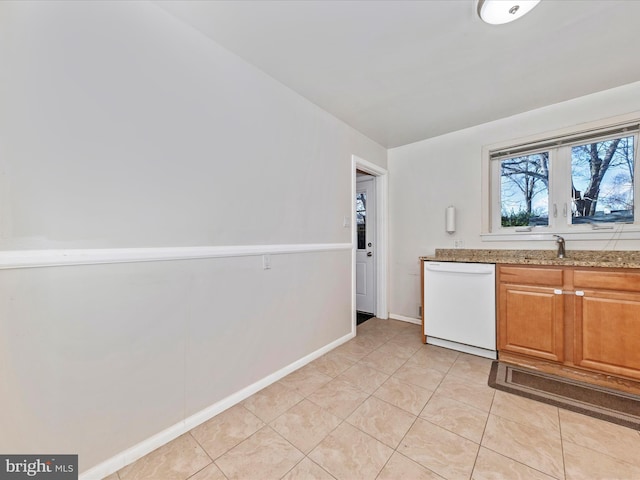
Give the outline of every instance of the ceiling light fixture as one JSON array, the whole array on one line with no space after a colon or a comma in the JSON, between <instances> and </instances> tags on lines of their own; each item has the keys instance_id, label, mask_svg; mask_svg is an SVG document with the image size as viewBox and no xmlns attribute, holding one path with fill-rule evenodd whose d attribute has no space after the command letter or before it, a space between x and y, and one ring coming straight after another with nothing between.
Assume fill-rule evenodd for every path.
<instances>
[{"instance_id":1,"label":"ceiling light fixture","mask_svg":"<svg viewBox=\"0 0 640 480\"><path fill-rule=\"evenodd\" d=\"M477 0L477 12L481 19L487 23L496 25L511 22L523 16L533 9L541 0Z\"/></svg>"}]
</instances>

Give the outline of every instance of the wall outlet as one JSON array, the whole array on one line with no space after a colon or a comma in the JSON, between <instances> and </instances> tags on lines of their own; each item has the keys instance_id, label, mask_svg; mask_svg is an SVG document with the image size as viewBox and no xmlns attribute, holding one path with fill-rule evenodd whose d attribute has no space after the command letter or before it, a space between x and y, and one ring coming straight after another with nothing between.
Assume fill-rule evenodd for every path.
<instances>
[{"instance_id":1,"label":"wall outlet","mask_svg":"<svg viewBox=\"0 0 640 480\"><path fill-rule=\"evenodd\" d=\"M464 241L462 240L454 240L454 248L459 249L465 248L464 247Z\"/></svg>"},{"instance_id":2,"label":"wall outlet","mask_svg":"<svg viewBox=\"0 0 640 480\"><path fill-rule=\"evenodd\" d=\"M422 305L418 305L418 317L421 318L422 318Z\"/></svg>"},{"instance_id":3,"label":"wall outlet","mask_svg":"<svg viewBox=\"0 0 640 480\"><path fill-rule=\"evenodd\" d=\"M262 256L263 264L263 269L266 270L271 269L271 255L270 255L267 254Z\"/></svg>"},{"instance_id":4,"label":"wall outlet","mask_svg":"<svg viewBox=\"0 0 640 480\"><path fill-rule=\"evenodd\" d=\"M348 228L351 226L351 217L349 216L344 216L343 219L343 227Z\"/></svg>"}]
</instances>

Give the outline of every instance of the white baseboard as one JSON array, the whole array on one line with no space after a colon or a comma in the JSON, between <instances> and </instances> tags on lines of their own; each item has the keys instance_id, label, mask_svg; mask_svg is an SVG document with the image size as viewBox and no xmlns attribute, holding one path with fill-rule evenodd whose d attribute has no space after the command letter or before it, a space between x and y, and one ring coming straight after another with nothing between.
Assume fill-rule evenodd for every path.
<instances>
[{"instance_id":1,"label":"white baseboard","mask_svg":"<svg viewBox=\"0 0 640 480\"><path fill-rule=\"evenodd\" d=\"M187 432L266 387L351 339L356 335L353 331L346 335L252 384L181 421L86 471L79 475L79 480L100 480L141 458L154 450Z\"/></svg>"},{"instance_id":2,"label":"white baseboard","mask_svg":"<svg viewBox=\"0 0 640 480\"><path fill-rule=\"evenodd\" d=\"M401 315L397 314L389 313L389 318L406 322L421 325L423 321L419 318L415 318Z\"/></svg>"}]
</instances>

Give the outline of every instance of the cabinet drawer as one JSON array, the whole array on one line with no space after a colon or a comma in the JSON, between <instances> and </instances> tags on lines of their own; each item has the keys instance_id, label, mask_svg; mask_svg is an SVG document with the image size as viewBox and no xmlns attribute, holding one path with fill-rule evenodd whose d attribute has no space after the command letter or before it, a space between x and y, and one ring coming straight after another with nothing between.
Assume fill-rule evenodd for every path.
<instances>
[{"instance_id":1,"label":"cabinet drawer","mask_svg":"<svg viewBox=\"0 0 640 480\"><path fill-rule=\"evenodd\" d=\"M501 283L513 283L530 285L557 286L563 287L564 271L560 268L538 267L526 267L504 266L499 266L499 279Z\"/></svg>"},{"instance_id":2,"label":"cabinet drawer","mask_svg":"<svg viewBox=\"0 0 640 480\"><path fill-rule=\"evenodd\" d=\"M577 289L602 289L635 292L640 292L640 272L636 271L628 272L630 271L592 270L576 269L574 272L573 286Z\"/></svg>"}]
</instances>

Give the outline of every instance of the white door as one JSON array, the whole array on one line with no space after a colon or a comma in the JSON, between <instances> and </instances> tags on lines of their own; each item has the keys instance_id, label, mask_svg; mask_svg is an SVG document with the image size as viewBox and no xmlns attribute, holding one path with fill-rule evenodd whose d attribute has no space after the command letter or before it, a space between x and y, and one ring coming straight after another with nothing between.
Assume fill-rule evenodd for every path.
<instances>
[{"instance_id":1,"label":"white door","mask_svg":"<svg viewBox=\"0 0 640 480\"><path fill-rule=\"evenodd\" d=\"M375 234L376 230L375 223L375 187L374 178L370 176L358 177L357 183L356 204L356 305L357 311L375 314L375 294L376 290L375 281L376 277L375 272Z\"/></svg>"}]
</instances>

